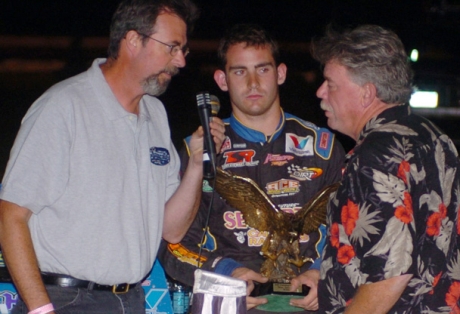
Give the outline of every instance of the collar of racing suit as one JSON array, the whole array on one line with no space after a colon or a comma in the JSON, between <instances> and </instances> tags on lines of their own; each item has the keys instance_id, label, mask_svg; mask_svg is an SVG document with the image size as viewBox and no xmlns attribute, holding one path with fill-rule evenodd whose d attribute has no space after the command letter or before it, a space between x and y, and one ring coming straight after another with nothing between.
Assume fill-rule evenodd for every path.
<instances>
[{"instance_id":1,"label":"collar of racing suit","mask_svg":"<svg viewBox=\"0 0 460 314\"><path fill-rule=\"evenodd\" d=\"M277 139L282 132L283 128L285 124L285 116L284 112L281 108L281 115L279 123L275 131L272 135L267 136L263 133L242 124L233 114L228 118L224 120L225 123L229 123L232 129L240 136L246 140L252 142L256 142L263 143L270 142Z\"/></svg>"}]
</instances>

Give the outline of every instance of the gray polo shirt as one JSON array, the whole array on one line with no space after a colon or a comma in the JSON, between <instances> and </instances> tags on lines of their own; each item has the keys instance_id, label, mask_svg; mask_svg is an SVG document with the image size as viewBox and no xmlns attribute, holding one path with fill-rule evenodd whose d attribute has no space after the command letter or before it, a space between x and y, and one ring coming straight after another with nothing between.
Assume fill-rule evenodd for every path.
<instances>
[{"instance_id":1,"label":"gray polo shirt","mask_svg":"<svg viewBox=\"0 0 460 314\"><path fill-rule=\"evenodd\" d=\"M29 225L41 271L65 274L103 284L130 283L140 281L152 267L161 238L165 203L179 185L179 159L171 141L167 117L163 104L154 97L144 96L140 103L140 112L138 116L125 111L115 97L105 80L99 66L106 59L96 59L89 70L55 85L42 95L31 107L24 118L12 150L5 174L0 198L30 209L33 213Z\"/></svg>"}]
</instances>

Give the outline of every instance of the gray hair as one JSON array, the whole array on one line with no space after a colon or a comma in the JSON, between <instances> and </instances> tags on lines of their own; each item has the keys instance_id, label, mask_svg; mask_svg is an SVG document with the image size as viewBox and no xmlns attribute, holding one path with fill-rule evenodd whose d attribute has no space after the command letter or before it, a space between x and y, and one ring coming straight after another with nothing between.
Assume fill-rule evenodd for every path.
<instances>
[{"instance_id":1,"label":"gray hair","mask_svg":"<svg viewBox=\"0 0 460 314\"><path fill-rule=\"evenodd\" d=\"M413 89L412 81L413 75L407 55L404 46L398 36L393 32L376 25L364 25L351 30L347 30L340 33L329 27L325 36L318 40L314 40L311 45L311 53L314 59L318 61L323 65L331 61L335 61L347 68L352 79L356 84L363 85L366 83L371 83L375 85L377 90L377 97L382 101L388 104L403 104L408 102L411 96Z\"/></svg>"}]
</instances>

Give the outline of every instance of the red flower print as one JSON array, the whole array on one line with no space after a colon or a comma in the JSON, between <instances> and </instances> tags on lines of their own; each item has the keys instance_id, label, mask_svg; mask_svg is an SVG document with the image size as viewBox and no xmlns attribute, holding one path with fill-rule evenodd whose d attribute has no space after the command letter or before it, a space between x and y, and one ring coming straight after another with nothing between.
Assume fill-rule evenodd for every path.
<instances>
[{"instance_id":1,"label":"red flower print","mask_svg":"<svg viewBox=\"0 0 460 314\"><path fill-rule=\"evenodd\" d=\"M457 210L457 234L459 234L460 236L460 205L459 208Z\"/></svg>"},{"instance_id":2,"label":"red flower print","mask_svg":"<svg viewBox=\"0 0 460 314\"><path fill-rule=\"evenodd\" d=\"M330 230L331 234L330 239L331 245L336 248L340 247L339 246L339 226L337 223L333 223Z\"/></svg>"},{"instance_id":3,"label":"red flower print","mask_svg":"<svg viewBox=\"0 0 460 314\"><path fill-rule=\"evenodd\" d=\"M444 219L447 215L447 209L444 203L440 203L442 204L439 204L439 212L441 215L442 219Z\"/></svg>"},{"instance_id":4,"label":"red flower print","mask_svg":"<svg viewBox=\"0 0 460 314\"><path fill-rule=\"evenodd\" d=\"M427 225L427 229L426 231L429 236L432 236L439 235L440 231L441 224L442 218L440 213L434 213L428 218Z\"/></svg>"},{"instance_id":5,"label":"red flower print","mask_svg":"<svg viewBox=\"0 0 460 314\"><path fill-rule=\"evenodd\" d=\"M460 282L456 281L454 281L451 286L450 286L445 298L446 302L451 308L451 313L458 314L460 314L459 300L460 298Z\"/></svg>"},{"instance_id":6,"label":"red flower print","mask_svg":"<svg viewBox=\"0 0 460 314\"><path fill-rule=\"evenodd\" d=\"M398 168L398 172L397 175L406 185L407 183L407 174L410 170L410 165L407 161L403 160L400 164Z\"/></svg>"},{"instance_id":7,"label":"red flower print","mask_svg":"<svg viewBox=\"0 0 460 314\"><path fill-rule=\"evenodd\" d=\"M395 215L398 219L407 224L411 222L412 218L411 213L403 206L398 206L395 211Z\"/></svg>"},{"instance_id":8,"label":"red flower print","mask_svg":"<svg viewBox=\"0 0 460 314\"><path fill-rule=\"evenodd\" d=\"M404 202L403 200L404 205L401 205L396 208L395 213L395 217L407 224L411 222L413 218L412 200L410 195L407 191L405 192L404 193Z\"/></svg>"},{"instance_id":9,"label":"red flower print","mask_svg":"<svg viewBox=\"0 0 460 314\"><path fill-rule=\"evenodd\" d=\"M433 294L434 293L434 289L439 281L440 277L441 279L442 272L439 273L439 274L434 277L432 285L433 289L429 292L429 294Z\"/></svg>"},{"instance_id":10,"label":"red flower print","mask_svg":"<svg viewBox=\"0 0 460 314\"><path fill-rule=\"evenodd\" d=\"M347 235L351 235L356 225L356 222L359 217L359 212L358 205L353 203L351 200L348 200L347 205L346 205L342 207L341 218L343 226L344 226L345 232Z\"/></svg>"},{"instance_id":11,"label":"red flower print","mask_svg":"<svg viewBox=\"0 0 460 314\"><path fill-rule=\"evenodd\" d=\"M355 255L355 253L352 246L348 245L343 245L343 246L339 248L337 255L338 261L342 264L348 264L350 261Z\"/></svg>"}]
</instances>

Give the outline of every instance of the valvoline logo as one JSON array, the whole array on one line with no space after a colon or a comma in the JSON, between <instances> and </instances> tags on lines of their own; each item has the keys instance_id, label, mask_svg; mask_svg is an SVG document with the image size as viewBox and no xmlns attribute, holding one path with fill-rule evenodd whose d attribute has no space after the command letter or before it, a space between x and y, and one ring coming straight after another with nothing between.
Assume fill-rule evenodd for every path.
<instances>
[{"instance_id":1,"label":"valvoline logo","mask_svg":"<svg viewBox=\"0 0 460 314\"><path fill-rule=\"evenodd\" d=\"M295 146L295 148L300 149L304 149L308 141L308 138L304 138L299 141L299 138L295 136L290 136L290 137L293 142Z\"/></svg>"},{"instance_id":2,"label":"valvoline logo","mask_svg":"<svg viewBox=\"0 0 460 314\"><path fill-rule=\"evenodd\" d=\"M292 153L298 156L313 156L314 154L313 144L314 138L310 135L304 137L291 133L286 133L286 146L285 148L287 153Z\"/></svg>"}]
</instances>

